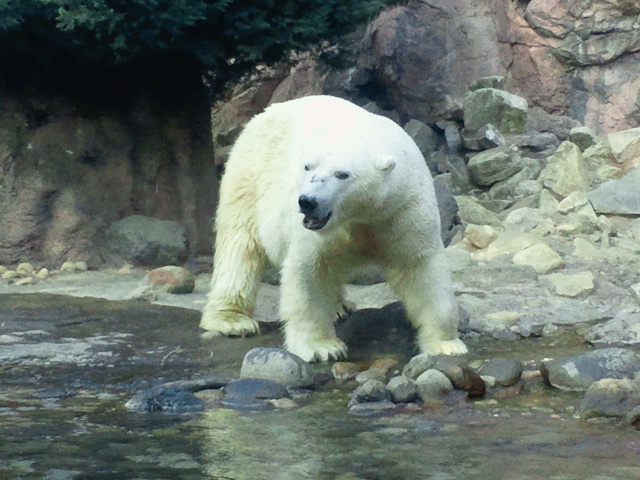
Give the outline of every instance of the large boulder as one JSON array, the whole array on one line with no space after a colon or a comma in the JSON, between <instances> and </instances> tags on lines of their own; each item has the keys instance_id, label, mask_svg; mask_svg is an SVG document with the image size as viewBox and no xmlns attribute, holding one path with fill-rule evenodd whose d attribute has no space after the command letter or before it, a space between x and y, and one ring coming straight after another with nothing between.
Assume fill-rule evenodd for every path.
<instances>
[{"instance_id":1,"label":"large boulder","mask_svg":"<svg viewBox=\"0 0 640 480\"><path fill-rule=\"evenodd\" d=\"M139 215L133 215L116 222L107 230L105 240L106 245L111 254L135 265L144 266L154 266L179 265L187 259L189 253L185 228L175 222L156 219Z\"/></svg>"},{"instance_id":2,"label":"large boulder","mask_svg":"<svg viewBox=\"0 0 640 480\"><path fill-rule=\"evenodd\" d=\"M589 188L590 182L588 172L579 148L571 142L566 141L561 144L553 155L547 159L547 163L540 176L543 185L562 197L566 197L571 193L575 191L585 191Z\"/></svg>"},{"instance_id":3,"label":"large boulder","mask_svg":"<svg viewBox=\"0 0 640 480\"><path fill-rule=\"evenodd\" d=\"M490 149L479 153L470 158L468 165L468 169L472 179L477 184L483 186L487 186L506 179L514 175L523 168L523 163L517 147L513 145L506 145L499 147Z\"/></svg>"},{"instance_id":4,"label":"large boulder","mask_svg":"<svg viewBox=\"0 0 640 480\"><path fill-rule=\"evenodd\" d=\"M624 215L640 215L640 167L619 179L609 180L595 189L587 193L588 198L596 212L600 213Z\"/></svg>"},{"instance_id":5,"label":"large boulder","mask_svg":"<svg viewBox=\"0 0 640 480\"><path fill-rule=\"evenodd\" d=\"M465 128L473 130L479 129L488 124L494 124L501 133L508 134L523 133L527 126L527 99L503 91L491 88L484 88L473 91L465 98L463 107Z\"/></svg>"}]
</instances>

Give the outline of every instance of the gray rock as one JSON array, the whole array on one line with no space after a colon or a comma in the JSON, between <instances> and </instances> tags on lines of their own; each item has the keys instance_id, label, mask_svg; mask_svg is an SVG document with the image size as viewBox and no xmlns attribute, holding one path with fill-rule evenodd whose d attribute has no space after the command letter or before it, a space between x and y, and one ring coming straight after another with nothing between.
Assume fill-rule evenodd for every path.
<instances>
[{"instance_id":1,"label":"gray rock","mask_svg":"<svg viewBox=\"0 0 640 480\"><path fill-rule=\"evenodd\" d=\"M377 402L387 402L391 401L391 394L384 383L378 380L373 380L368 380L368 381L356 388L352 394L351 399L349 403L349 407L360 403Z\"/></svg>"},{"instance_id":2,"label":"gray rock","mask_svg":"<svg viewBox=\"0 0 640 480\"><path fill-rule=\"evenodd\" d=\"M188 270L182 267L172 266L166 266L152 270L145 278L145 282L151 286L159 288L171 294L188 294L193 292L195 287L195 276Z\"/></svg>"},{"instance_id":3,"label":"gray rock","mask_svg":"<svg viewBox=\"0 0 640 480\"><path fill-rule=\"evenodd\" d=\"M232 381L224 387L224 395L221 401L222 404L228 407L237 409L258 410L268 410L274 408L273 404L267 401L273 399L290 398L290 394L285 386L277 382L271 380L254 378L246 378L238 380Z\"/></svg>"},{"instance_id":4,"label":"gray rock","mask_svg":"<svg viewBox=\"0 0 640 480\"><path fill-rule=\"evenodd\" d=\"M640 313L620 313L615 318L604 323L593 326L584 335L585 340L591 343L598 344L635 345L640 344Z\"/></svg>"},{"instance_id":5,"label":"gray rock","mask_svg":"<svg viewBox=\"0 0 640 480\"><path fill-rule=\"evenodd\" d=\"M417 399L417 388L414 380L404 376L397 376L392 378L391 378L387 384L387 389L391 394L392 402L399 403L406 403L414 401Z\"/></svg>"},{"instance_id":6,"label":"gray rock","mask_svg":"<svg viewBox=\"0 0 640 480\"><path fill-rule=\"evenodd\" d=\"M420 376L425 371L433 368L436 363L437 357L427 354L420 354L413 357L405 366L402 372L402 375L409 378L414 380Z\"/></svg>"},{"instance_id":7,"label":"gray rock","mask_svg":"<svg viewBox=\"0 0 640 480\"><path fill-rule=\"evenodd\" d=\"M450 380L441 371L434 369L429 369L424 372L415 380L418 396L423 402L436 401L440 399L453 391L454 388Z\"/></svg>"},{"instance_id":8,"label":"gray rock","mask_svg":"<svg viewBox=\"0 0 640 480\"><path fill-rule=\"evenodd\" d=\"M514 175L521 170L523 166L521 158L517 147L513 145L504 145L504 146L493 148L477 154L470 158L468 165L469 172L473 181L479 185L483 186L487 186L506 179Z\"/></svg>"},{"instance_id":9,"label":"gray rock","mask_svg":"<svg viewBox=\"0 0 640 480\"><path fill-rule=\"evenodd\" d=\"M459 208L459 216L462 221L467 224L488 225L497 227L501 227L502 223L498 215L479 204L477 200L474 197L466 195L460 195L455 198Z\"/></svg>"},{"instance_id":10,"label":"gray rock","mask_svg":"<svg viewBox=\"0 0 640 480\"><path fill-rule=\"evenodd\" d=\"M310 386L313 382L313 376L311 372L309 364L305 362L295 355L283 349L275 348L256 347L251 350L245 355L241 368L240 378L260 378L274 381L291 388L302 388Z\"/></svg>"},{"instance_id":11,"label":"gray rock","mask_svg":"<svg viewBox=\"0 0 640 480\"><path fill-rule=\"evenodd\" d=\"M463 112L465 128L472 129L478 129L489 123L494 124L502 133L520 133L526 131L527 119L527 101L523 98L498 89L490 88L481 88L470 93L464 100Z\"/></svg>"},{"instance_id":12,"label":"gray rock","mask_svg":"<svg viewBox=\"0 0 640 480\"><path fill-rule=\"evenodd\" d=\"M527 126L527 131L550 133L554 135L562 141L568 140L572 128L580 126L580 122L570 117L556 114L551 114L539 107L533 107L528 109Z\"/></svg>"},{"instance_id":13,"label":"gray rock","mask_svg":"<svg viewBox=\"0 0 640 480\"><path fill-rule=\"evenodd\" d=\"M583 152L588 148L592 146L596 143L596 138L588 127L575 127L570 130L569 136L569 140L580 148L581 151Z\"/></svg>"},{"instance_id":14,"label":"gray rock","mask_svg":"<svg viewBox=\"0 0 640 480\"><path fill-rule=\"evenodd\" d=\"M433 178L434 188L438 206L441 225L441 237L445 246L449 244L455 233L455 226L458 216L458 205L444 176L440 175Z\"/></svg>"},{"instance_id":15,"label":"gray rock","mask_svg":"<svg viewBox=\"0 0 640 480\"><path fill-rule=\"evenodd\" d=\"M640 356L631 350L618 348L610 348L593 351L574 357L544 362L541 367L541 371L546 381L551 385L562 390L573 391L585 391L593 382L607 378L619 379L632 378L640 369Z\"/></svg>"},{"instance_id":16,"label":"gray rock","mask_svg":"<svg viewBox=\"0 0 640 480\"><path fill-rule=\"evenodd\" d=\"M590 185L589 174L579 148L571 142L565 141L558 148L555 153L547 159L547 163L540 176L543 185L559 195L564 197L575 191L587 191Z\"/></svg>"},{"instance_id":17,"label":"gray rock","mask_svg":"<svg viewBox=\"0 0 640 480\"><path fill-rule=\"evenodd\" d=\"M610 180L595 189L588 192L587 196L597 213L625 215L640 215L640 173L640 168L637 168L620 179Z\"/></svg>"},{"instance_id":18,"label":"gray rock","mask_svg":"<svg viewBox=\"0 0 640 480\"><path fill-rule=\"evenodd\" d=\"M428 125L418 120L413 119L405 124L404 129L411 137L419 148L428 164L432 154L438 147L442 141L438 134Z\"/></svg>"},{"instance_id":19,"label":"gray rock","mask_svg":"<svg viewBox=\"0 0 640 480\"><path fill-rule=\"evenodd\" d=\"M505 139L501 132L492 124L488 124L476 130L464 129L461 133L464 147L470 150L485 150L505 145L506 143Z\"/></svg>"},{"instance_id":20,"label":"gray rock","mask_svg":"<svg viewBox=\"0 0 640 480\"><path fill-rule=\"evenodd\" d=\"M497 357L499 358L494 358L483 364L479 371L480 376L489 376L495 378L495 385L506 387L513 385L518 382L521 378L523 370L523 366L521 362L512 359Z\"/></svg>"},{"instance_id":21,"label":"gray rock","mask_svg":"<svg viewBox=\"0 0 640 480\"><path fill-rule=\"evenodd\" d=\"M624 417L629 414L636 408L640 406L640 384L637 380L623 379L605 379L594 382L590 385L586 392L580 408L582 415L586 417L597 417L601 416L610 417Z\"/></svg>"},{"instance_id":22,"label":"gray rock","mask_svg":"<svg viewBox=\"0 0 640 480\"><path fill-rule=\"evenodd\" d=\"M183 226L171 221L164 221L144 216L134 215L114 223L108 229L105 236L105 241L109 249L124 260L140 266L154 266L177 265L182 263L187 259L188 253L186 230Z\"/></svg>"},{"instance_id":23,"label":"gray rock","mask_svg":"<svg viewBox=\"0 0 640 480\"><path fill-rule=\"evenodd\" d=\"M374 415L379 414L393 410L397 407L393 402L389 401L377 401L375 402L360 403L354 404L349 406L349 412L356 415Z\"/></svg>"},{"instance_id":24,"label":"gray rock","mask_svg":"<svg viewBox=\"0 0 640 480\"><path fill-rule=\"evenodd\" d=\"M478 79L472 82L469 86L469 91L475 91L482 88L491 88L500 90L504 89L505 77L503 76L486 76Z\"/></svg>"}]
</instances>

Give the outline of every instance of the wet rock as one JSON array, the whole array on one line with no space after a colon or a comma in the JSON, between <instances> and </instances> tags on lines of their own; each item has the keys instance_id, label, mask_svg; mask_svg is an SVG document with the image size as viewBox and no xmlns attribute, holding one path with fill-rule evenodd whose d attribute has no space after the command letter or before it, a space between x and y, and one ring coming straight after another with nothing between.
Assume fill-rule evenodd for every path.
<instances>
[{"instance_id":1,"label":"wet rock","mask_svg":"<svg viewBox=\"0 0 640 480\"><path fill-rule=\"evenodd\" d=\"M200 379L167 383L150 388L134 395L124 406L131 411L141 413L163 412L166 413L188 413L202 411L206 407L206 403L195 396L194 393L200 391L210 389L217 389L221 388L227 384L229 380L225 378L216 376L211 376Z\"/></svg>"},{"instance_id":2,"label":"wet rock","mask_svg":"<svg viewBox=\"0 0 640 480\"><path fill-rule=\"evenodd\" d=\"M434 368L444 374L449 380L455 389L465 391L471 397L478 397L484 395L485 391L485 383L477 373L463 362L459 357L438 356Z\"/></svg>"},{"instance_id":3,"label":"wet rock","mask_svg":"<svg viewBox=\"0 0 640 480\"><path fill-rule=\"evenodd\" d=\"M577 297L590 294L594 289L594 275L590 272L581 272L574 274L563 274L557 273L548 275L544 277L548 290L555 295L567 297Z\"/></svg>"},{"instance_id":4,"label":"wet rock","mask_svg":"<svg viewBox=\"0 0 640 480\"><path fill-rule=\"evenodd\" d=\"M640 215L640 187L640 168L637 168L620 179L610 180L595 189L588 192L587 196L596 212L608 214L629 215Z\"/></svg>"},{"instance_id":5,"label":"wet rock","mask_svg":"<svg viewBox=\"0 0 640 480\"><path fill-rule=\"evenodd\" d=\"M253 410L267 410L274 407L270 400L286 398L290 398L290 394L285 386L272 380L257 378L246 378L233 381L224 386L224 395L220 403L230 408Z\"/></svg>"},{"instance_id":6,"label":"wet rock","mask_svg":"<svg viewBox=\"0 0 640 480\"><path fill-rule=\"evenodd\" d=\"M555 153L547 159L546 167L541 172L540 178L544 186L548 188L560 196L564 197L575 191L587 191L589 187L590 183L588 172L579 148L573 143L565 141L560 145Z\"/></svg>"},{"instance_id":7,"label":"wet rock","mask_svg":"<svg viewBox=\"0 0 640 480\"><path fill-rule=\"evenodd\" d=\"M411 358L411 359L405 366L402 371L402 375L415 380L417 378L424 372L428 370L433 368L436 363L436 357L428 354L420 354Z\"/></svg>"},{"instance_id":8,"label":"wet rock","mask_svg":"<svg viewBox=\"0 0 640 480\"><path fill-rule=\"evenodd\" d=\"M368 380L353 391L349 405L349 407L360 403L377 402L386 402L391 401L391 394L384 383L378 380Z\"/></svg>"},{"instance_id":9,"label":"wet rock","mask_svg":"<svg viewBox=\"0 0 640 480\"><path fill-rule=\"evenodd\" d=\"M389 392L394 403L407 403L415 401L417 398L417 388L414 380L404 376L396 376L389 380L386 387Z\"/></svg>"},{"instance_id":10,"label":"wet rock","mask_svg":"<svg viewBox=\"0 0 640 480\"><path fill-rule=\"evenodd\" d=\"M546 244L542 243L538 243L516 253L513 257L513 263L517 265L528 265L535 269L537 273L546 273L565 265L562 257Z\"/></svg>"},{"instance_id":11,"label":"wet rock","mask_svg":"<svg viewBox=\"0 0 640 480\"><path fill-rule=\"evenodd\" d=\"M394 358L384 358L375 360L369 368L365 371L358 373L355 380L359 383L364 383L370 379L383 381L386 379L388 372L399 362Z\"/></svg>"},{"instance_id":12,"label":"wet rock","mask_svg":"<svg viewBox=\"0 0 640 480\"><path fill-rule=\"evenodd\" d=\"M344 383L354 379L360 373L361 369L358 365L350 362L336 362L332 367L331 372L336 382L340 383Z\"/></svg>"},{"instance_id":13,"label":"wet rock","mask_svg":"<svg viewBox=\"0 0 640 480\"><path fill-rule=\"evenodd\" d=\"M106 232L106 241L110 250L123 259L136 265L149 266L155 266L174 265L183 263L188 255L188 248L185 228L177 223L138 215L134 215L114 223Z\"/></svg>"},{"instance_id":14,"label":"wet rock","mask_svg":"<svg viewBox=\"0 0 640 480\"><path fill-rule=\"evenodd\" d=\"M640 313L619 313L615 318L604 323L596 325L590 328L584 335L585 340L593 344L636 345L640 344Z\"/></svg>"},{"instance_id":15,"label":"wet rock","mask_svg":"<svg viewBox=\"0 0 640 480\"><path fill-rule=\"evenodd\" d=\"M164 266L153 270L146 276L145 281L153 287L158 287L171 294L188 294L193 292L195 287L195 277L190 271L182 267L174 266Z\"/></svg>"},{"instance_id":16,"label":"wet rock","mask_svg":"<svg viewBox=\"0 0 640 480\"><path fill-rule=\"evenodd\" d=\"M624 417L640 406L640 384L637 380L623 379L602 379L591 384L586 391L585 396L581 404L580 410L582 415L586 417Z\"/></svg>"},{"instance_id":17,"label":"wet rock","mask_svg":"<svg viewBox=\"0 0 640 480\"><path fill-rule=\"evenodd\" d=\"M495 385L506 387L511 386L518 382L521 379L523 370L523 364L517 360L499 357L498 358L494 358L483 364L478 373L483 377L489 376L495 378Z\"/></svg>"},{"instance_id":18,"label":"wet rock","mask_svg":"<svg viewBox=\"0 0 640 480\"><path fill-rule=\"evenodd\" d=\"M241 367L240 378L255 378L266 379L286 386L292 388L302 388L307 387L313 384L313 376L311 372L309 364L305 362L300 358L284 349L274 348L257 347L249 351L245 356Z\"/></svg>"},{"instance_id":19,"label":"wet rock","mask_svg":"<svg viewBox=\"0 0 640 480\"><path fill-rule=\"evenodd\" d=\"M607 378L621 379L633 377L640 369L640 356L630 350L618 348L609 348L594 351L574 357L543 362L541 366L541 372L547 383L562 390L573 391L585 391L593 382Z\"/></svg>"},{"instance_id":20,"label":"wet rock","mask_svg":"<svg viewBox=\"0 0 640 480\"><path fill-rule=\"evenodd\" d=\"M483 186L491 185L499 181L504 180L512 176L522 169L522 160L517 147L513 145L504 145L504 146L493 148L477 154L470 158L468 165L469 172L473 181L477 184Z\"/></svg>"},{"instance_id":21,"label":"wet rock","mask_svg":"<svg viewBox=\"0 0 640 480\"><path fill-rule=\"evenodd\" d=\"M521 133L526 130L527 120L527 101L523 98L498 89L490 88L482 88L472 92L464 99L463 112L465 128L472 129L478 129L490 123L496 126L502 133Z\"/></svg>"},{"instance_id":22,"label":"wet rock","mask_svg":"<svg viewBox=\"0 0 640 480\"><path fill-rule=\"evenodd\" d=\"M391 411L396 409L396 404L390 401L378 401L376 402L372 402L360 403L354 404L349 407L349 412L356 415L374 415L383 413Z\"/></svg>"},{"instance_id":23,"label":"wet rock","mask_svg":"<svg viewBox=\"0 0 640 480\"><path fill-rule=\"evenodd\" d=\"M450 380L441 371L434 369L429 369L424 372L415 380L418 397L424 402L436 401L441 399L448 394L452 392L454 388Z\"/></svg>"}]
</instances>

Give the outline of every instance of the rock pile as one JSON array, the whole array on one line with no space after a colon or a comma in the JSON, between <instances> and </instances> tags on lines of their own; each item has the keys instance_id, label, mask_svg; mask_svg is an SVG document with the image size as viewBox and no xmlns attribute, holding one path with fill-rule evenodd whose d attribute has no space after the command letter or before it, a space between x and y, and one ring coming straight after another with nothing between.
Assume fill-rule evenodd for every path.
<instances>
[{"instance_id":1,"label":"rock pile","mask_svg":"<svg viewBox=\"0 0 640 480\"><path fill-rule=\"evenodd\" d=\"M17 286L30 285L46 279L53 275L64 273L68 273L84 271L88 269L86 262L81 261L79 262L66 261L56 270L50 270L45 267L36 267L30 263L24 262L18 264L12 268L0 265L0 277L5 280Z\"/></svg>"}]
</instances>

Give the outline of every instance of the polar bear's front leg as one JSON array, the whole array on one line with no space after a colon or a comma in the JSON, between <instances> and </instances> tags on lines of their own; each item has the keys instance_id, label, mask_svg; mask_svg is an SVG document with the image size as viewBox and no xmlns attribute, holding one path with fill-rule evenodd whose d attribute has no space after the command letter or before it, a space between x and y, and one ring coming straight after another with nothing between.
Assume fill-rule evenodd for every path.
<instances>
[{"instance_id":1,"label":"polar bear's front leg","mask_svg":"<svg viewBox=\"0 0 640 480\"><path fill-rule=\"evenodd\" d=\"M421 352L431 354L462 355L467 353L467 347L458 337L459 313L445 256L444 251L440 251L430 258L419 261L410 267L401 269L389 269L389 282L405 304L408 318L417 330L417 342Z\"/></svg>"},{"instance_id":2,"label":"polar bear's front leg","mask_svg":"<svg viewBox=\"0 0 640 480\"><path fill-rule=\"evenodd\" d=\"M303 265L294 265L287 260L283 266L281 284L280 316L284 323L285 345L287 350L308 362L346 358L347 348L343 341L336 336L334 325L334 321L336 314L336 305L340 287L336 282L319 273L323 269L315 268L307 268Z\"/></svg>"}]
</instances>

